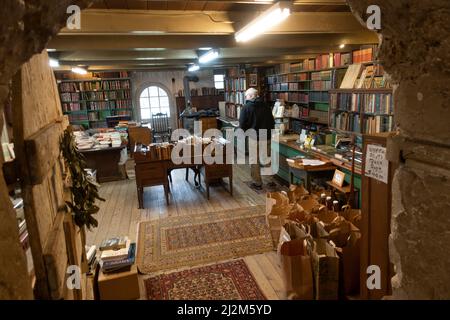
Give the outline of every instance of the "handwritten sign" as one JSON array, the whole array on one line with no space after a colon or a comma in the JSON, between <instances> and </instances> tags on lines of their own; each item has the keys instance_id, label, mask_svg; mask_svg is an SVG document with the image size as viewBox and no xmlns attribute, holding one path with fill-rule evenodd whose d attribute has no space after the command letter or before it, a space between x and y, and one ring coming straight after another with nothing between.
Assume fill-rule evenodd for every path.
<instances>
[{"instance_id":1,"label":"handwritten sign","mask_svg":"<svg viewBox=\"0 0 450 320\"><path fill-rule=\"evenodd\" d=\"M388 175L389 163L386 159L386 148L381 146L375 145L367 145L366 157L365 168L365 175L385 183L388 184Z\"/></svg>"}]
</instances>

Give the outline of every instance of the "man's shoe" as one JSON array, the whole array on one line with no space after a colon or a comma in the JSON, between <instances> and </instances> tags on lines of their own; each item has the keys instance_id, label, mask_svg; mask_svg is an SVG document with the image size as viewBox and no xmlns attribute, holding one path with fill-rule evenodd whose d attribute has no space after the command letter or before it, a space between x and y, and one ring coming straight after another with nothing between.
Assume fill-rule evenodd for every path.
<instances>
[{"instance_id":1,"label":"man's shoe","mask_svg":"<svg viewBox=\"0 0 450 320\"><path fill-rule=\"evenodd\" d=\"M268 184L267 182L267 186L272 188L277 187L277 184L273 182L269 182Z\"/></svg>"},{"instance_id":2,"label":"man's shoe","mask_svg":"<svg viewBox=\"0 0 450 320\"><path fill-rule=\"evenodd\" d=\"M256 190L262 190L262 185L259 185L255 183L251 183L251 188L255 189Z\"/></svg>"}]
</instances>

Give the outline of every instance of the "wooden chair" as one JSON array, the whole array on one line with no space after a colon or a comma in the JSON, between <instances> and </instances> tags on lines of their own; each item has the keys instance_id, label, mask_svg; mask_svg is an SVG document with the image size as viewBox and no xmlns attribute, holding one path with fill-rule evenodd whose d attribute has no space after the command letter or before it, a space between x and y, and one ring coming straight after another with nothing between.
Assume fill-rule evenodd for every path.
<instances>
[{"instance_id":1,"label":"wooden chair","mask_svg":"<svg viewBox=\"0 0 450 320\"><path fill-rule=\"evenodd\" d=\"M152 138L152 134L151 130L147 127L129 127L128 130L129 139L130 153L133 158L134 150L134 148L136 144L140 144L147 145L151 144L153 140Z\"/></svg>"},{"instance_id":2,"label":"wooden chair","mask_svg":"<svg viewBox=\"0 0 450 320\"><path fill-rule=\"evenodd\" d=\"M170 141L172 130L169 123L169 118L167 114L168 113L158 113L156 114L152 114L151 126L152 128L153 138L153 142L160 142L157 140L161 140L161 142L166 141Z\"/></svg>"}]
</instances>

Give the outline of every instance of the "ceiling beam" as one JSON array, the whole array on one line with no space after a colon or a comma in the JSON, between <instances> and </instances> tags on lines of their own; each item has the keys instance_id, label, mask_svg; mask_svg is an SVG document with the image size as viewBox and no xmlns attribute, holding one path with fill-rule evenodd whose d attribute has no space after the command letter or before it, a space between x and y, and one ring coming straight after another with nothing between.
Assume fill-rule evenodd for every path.
<instances>
[{"instance_id":1,"label":"ceiling beam","mask_svg":"<svg viewBox=\"0 0 450 320\"><path fill-rule=\"evenodd\" d=\"M378 43L378 38L375 32L365 31L355 33L333 34L299 35L263 35L247 44L237 44L232 36L223 35L219 36L206 35L202 36L196 35L187 35L183 36L177 35L123 35L119 36L107 35L97 36L99 35L73 35L57 36L50 41L48 48L54 49L60 51L95 50L133 50L158 49L162 48L171 49L189 49L205 47L225 48L240 47L250 47L262 49L279 48L299 48L311 46L321 46L325 45L334 46L341 44L363 44Z\"/></svg>"},{"instance_id":2,"label":"ceiling beam","mask_svg":"<svg viewBox=\"0 0 450 320\"><path fill-rule=\"evenodd\" d=\"M196 11L168 11L146 10L103 10L99 9L91 10L87 9L81 12L81 30L62 29L59 35L88 34L112 34L116 35L131 34L194 34L210 35L231 34L257 16L260 12L232 12L214 11L210 12ZM269 34L292 33L344 33L360 31L364 29L350 12L293 12L288 18L272 30Z\"/></svg>"}]
</instances>

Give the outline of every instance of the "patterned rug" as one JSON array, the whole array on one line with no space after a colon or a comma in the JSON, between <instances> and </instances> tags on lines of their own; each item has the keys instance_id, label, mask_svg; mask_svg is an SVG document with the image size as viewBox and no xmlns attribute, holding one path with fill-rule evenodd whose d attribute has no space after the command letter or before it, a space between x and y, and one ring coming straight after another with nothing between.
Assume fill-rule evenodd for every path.
<instances>
[{"instance_id":1,"label":"patterned rug","mask_svg":"<svg viewBox=\"0 0 450 320\"><path fill-rule=\"evenodd\" d=\"M258 286L253 276L244 261L239 260L197 268L161 275L144 280L148 300L266 300L266 298Z\"/></svg>"},{"instance_id":2,"label":"patterned rug","mask_svg":"<svg viewBox=\"0 0 450 320\"><path fill-rule=\"evenodd\" d=\"M185 266L195 266L271 251L272 245L270 233L265 221L265 206L254 206L244 208L161 219L154 221L145 221L140 223L138 234L138 246L137 263L140 273L149 273L162 270L175 269Z\"/></svg>"}]
</instances>

